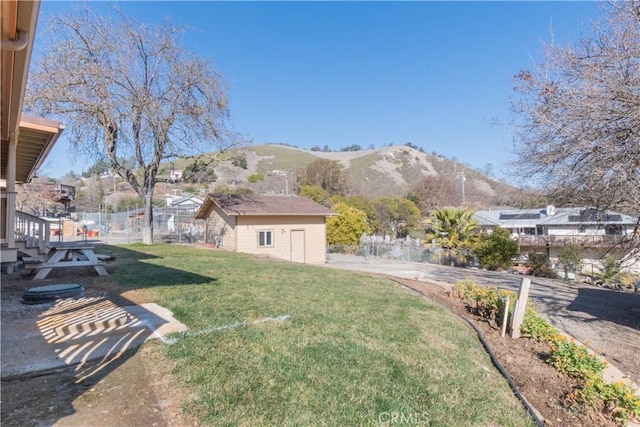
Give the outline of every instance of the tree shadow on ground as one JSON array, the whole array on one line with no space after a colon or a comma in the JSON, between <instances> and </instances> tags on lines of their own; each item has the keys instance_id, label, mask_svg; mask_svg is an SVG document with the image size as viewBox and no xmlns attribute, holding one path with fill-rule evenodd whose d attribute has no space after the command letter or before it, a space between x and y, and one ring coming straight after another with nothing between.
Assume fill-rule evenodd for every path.
<instances>
[{"instance_id":1,"label":"tree shadow on ground","mask_svg":"<svg viewBox=\"0 0 640 427\"><path fill-rule=\"evenodd\" d=\"M574 301L566 307L566 310L576 312L585 312L595 317L600 320L610 321L636 330L640 330L640 294L609 289L579 287L578 294Z\"/></svg>"},{"instance_id":2,"label":"tree shadow on ground","mask_svg":"<svg viewBox=\"0 0 640 427\"><path fill-rule=\"evenodd\" d=\"M159 307L152 304L139 305L123 296L122 292L153 285L169 286L190 283L212 283L216 279L144 261L156 256L122 247L96 247L96 253L116 254L116 262L105 265L111 275L98 277L93 269L71 269L59 269L46 280L35 281L19 277L3 278L2 289L2 304L1 345L3 398L0 419L2 426L52 425L61 419L75 413L76 402L122 366L138 352L142 343L151 338L156 338L167 332L179 330L180 325ZM21 296L25 289L48 284L69 282L81 284L86 290L86 297L73 300L59 300L55 303L28 307L21 304ZM152 418L161 416L157 408L149 407L145 425L163 423ZM139 390L129 397L123 396L127 404L144 405L145 396L138 395ZM118 281L127 277L127 288L120 287ZM154 406L152 400L146 405ZM115 426L118 419L112 419Z\"/></svg>"}]
</instances>

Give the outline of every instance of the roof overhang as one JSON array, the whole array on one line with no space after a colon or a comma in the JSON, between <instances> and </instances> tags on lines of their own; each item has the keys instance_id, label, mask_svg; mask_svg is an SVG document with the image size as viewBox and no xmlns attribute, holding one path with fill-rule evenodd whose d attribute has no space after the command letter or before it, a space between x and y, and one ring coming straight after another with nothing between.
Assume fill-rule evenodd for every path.
<instances>
[{"instance_id":1,"label":"roof overhang","mask_svg":"<svg viewBox=\"0 0 640 427\"><path fill-rule=\"evenodd\" d=\"M1 88L0 131L3 144L8 141L11 133L17 131L21 114L31 54L36 27L40 3L39 1L4 0L0 2L1 22Z\"/></svg>"},{"instance_id":2,"label":"roof overhang","mask_svg":"<svg viewBox=\"0 0 640 427\"><path fill-rule=\"evenodd\" d=\"M24 115L22 111L28 72L37 23L40 1L18 0L4 0L0 2L1 22L1 38L0 125L1 144L0 149L0 179L6 183L9 163L9 145L12 138L16 141L16 160L15 183L28 182L42 164L64 128L61 124L55 121Z\"/></svg>"},{"instance_id":3,"label":"roof overhang","mask_svg":"<svg viewBox=\"0 0 640 427\"><path fill-rule=\"evenodd\" d=\"M42 118L25 115L23 114L20 121L17 146L16 151L16 182L21 183L28 182L41 166L61 134L65 127L56 121ZM4 168L5 164L4 159L1 166Z\"/></svg>"}]
</instances>

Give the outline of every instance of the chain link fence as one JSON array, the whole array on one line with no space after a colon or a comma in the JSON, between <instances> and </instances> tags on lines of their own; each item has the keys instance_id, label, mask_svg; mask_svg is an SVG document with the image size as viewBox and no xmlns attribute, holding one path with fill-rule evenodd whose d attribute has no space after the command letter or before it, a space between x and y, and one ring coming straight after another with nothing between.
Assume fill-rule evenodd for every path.
<instances>
[{"instance_id":1,"label":"chain link fence","mask_svg":"<svg viewBox=\"0 0 640 427\"><path fill-rule=\"evenodd\" d=\"M431 246L427 246L414 238L409 241L404 240L392 242L378 241L366 241L362 242L358 245L331 245L327 246L327 257L329 263L333 254L341 254L362 257L365 262L417 262L438 263L434 259L433 252Z\"/></svg>"},{"instance_id":2,"label":"chain link fence","mask_svg":"<svg viewBox=\"0 0 640 427\"><path fill-rule=\"evenodd\" d=\"M104 212L79 213L76 220L77 234L89 237L99 237L104 240L116 243L128 243L142 241L142 227L144 215L143 210L130 210L130 211L114 213ZM204 239L206 225L204 221L193 219L195 212L167 207L153 210L154 241L175 242L194 242Z\"/></svg>"}]
</instances>

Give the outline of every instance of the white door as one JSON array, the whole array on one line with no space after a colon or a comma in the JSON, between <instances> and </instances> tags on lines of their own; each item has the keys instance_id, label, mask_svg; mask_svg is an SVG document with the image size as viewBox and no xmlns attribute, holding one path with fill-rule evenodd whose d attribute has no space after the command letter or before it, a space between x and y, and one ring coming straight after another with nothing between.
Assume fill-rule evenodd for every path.
<instances>
[{"instance_id":1,"label":"white door","mask_svg":"<svg viewBox=\"0 0 640 427\"><path fill-rule=\"evenodd\" d=\"M305 263L305 234L304 230L291 230L291 261L296 262Z\"/></svg>"}]
</instances>

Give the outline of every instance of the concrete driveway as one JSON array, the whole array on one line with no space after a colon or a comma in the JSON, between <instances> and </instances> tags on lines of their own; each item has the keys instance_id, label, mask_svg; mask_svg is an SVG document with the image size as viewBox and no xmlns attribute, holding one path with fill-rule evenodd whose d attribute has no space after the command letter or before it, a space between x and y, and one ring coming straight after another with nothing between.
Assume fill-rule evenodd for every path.
<instances>
[{"instance_id":1,"label":"concrete driveway","mask_svg":"<svg viewBox=\"0 0 640 427\"><path fill-rule=\"evenodd\" d=\"M594 349L633 380L636 384L640 384L640 294L597 287L592 285L531 277L530 297L536 303L538 312L557 328ZM459 281L470 278L482 285L492 286L517 292L523 276L506 273L422 263L407 263L399 261L385 261L369 259L366 263L364 257L336 254L332 254L325 267L381 274L433 283L447 289Z\"/></svg>"}]
</instances>

